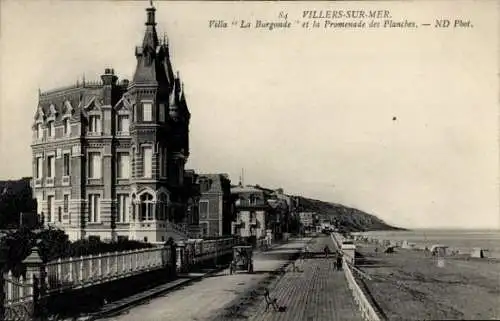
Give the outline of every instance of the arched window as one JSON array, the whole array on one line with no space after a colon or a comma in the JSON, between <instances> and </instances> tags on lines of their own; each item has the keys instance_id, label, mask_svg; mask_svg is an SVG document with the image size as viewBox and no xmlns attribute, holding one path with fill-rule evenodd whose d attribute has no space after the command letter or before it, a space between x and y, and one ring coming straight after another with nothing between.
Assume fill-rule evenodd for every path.
<instances>
[{"instance_id":1,"label":"arched window","mask_svg":"<svg viewBox=\"0 0 500 321\"><path fill-rule=\"evenodd\" d=\"M145 193L140 196L140 213L139 218L140 216L140 221L148 221L153 220L154 216L153 205L153 197L150 193Z\"/></svg>"}]
</instances>

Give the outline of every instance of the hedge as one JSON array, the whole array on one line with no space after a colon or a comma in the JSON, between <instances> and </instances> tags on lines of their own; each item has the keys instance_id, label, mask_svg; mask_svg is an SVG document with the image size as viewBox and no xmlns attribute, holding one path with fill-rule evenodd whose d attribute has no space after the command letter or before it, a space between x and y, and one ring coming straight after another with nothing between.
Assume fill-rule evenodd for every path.
<instances>
[{"instance_id":1,"label":"hedge","mask_svg":"<svg viewBox=\"0 0 500 321\"><path fill-rule=\"evenodd\" d=\"M117 242L106 243L96 239L84 240L79 240L74 242L70 242L68 236L61 230L53 228L49 228L38 231L33 231L26 229L20 229L9 233L0 240L0 255L4 270L12 270L14 274L19 274L23 269L22 262L31 252L32 247L38 246L41 259L46 262L62 258L101 254L118 251L118 252L153 247L152 244L128 240L121 240Z\"/></svg>"}]
</instances>

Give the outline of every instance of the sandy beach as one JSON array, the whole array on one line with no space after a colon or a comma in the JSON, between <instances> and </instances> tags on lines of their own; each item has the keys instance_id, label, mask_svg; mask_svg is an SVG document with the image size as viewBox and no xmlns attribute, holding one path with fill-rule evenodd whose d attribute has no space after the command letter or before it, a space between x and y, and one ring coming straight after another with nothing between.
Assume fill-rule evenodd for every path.
<instances>
[{"instance_id":1,"label":"sandy beach","mask_svg":"<svg viewBox=\"0 0 500 321\"><path fill-rule=\"evenodd\" d=\"M375 252L375 245L358 242L357 249L362 256L358 267L372 279L358 277L364 284L376 303L389 320L411 320L478 319L500 319L500 260L494 259L468 259L462 256L445 258L444 267L438 267L436 259L423 251L397 248L395 253L387 254L382 251Z\"/></svg>"}]
</instances>

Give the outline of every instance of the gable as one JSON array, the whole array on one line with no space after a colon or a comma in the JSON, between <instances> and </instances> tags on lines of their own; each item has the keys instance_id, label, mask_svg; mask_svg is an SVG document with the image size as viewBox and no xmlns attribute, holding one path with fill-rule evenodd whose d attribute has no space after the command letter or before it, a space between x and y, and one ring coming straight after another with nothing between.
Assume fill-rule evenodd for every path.
<instances>
[{"instance_id":1,"label":"gable","mask_svg":"<svg viewBox=\"0 0 500 321\"><path fill-rule=\"evenodd\" d=\"M68 100L66 100L63 105L64 107L64 114L67 115L71 115L74 109L73 108L71 104Z\"/></svg>"},{"instance_id":2,"label":"gable","mask_svg":"<svg viewBox=\"0 0 500 321\"><path fill-rule=\"evenodd\" d=\"M37 110L35 114L34 118L36 122L43 122L45 115L45 114L41 105L38 105Z\"/></svg>"},{"instance_id":3,"label":"gable","mask_svg":"<svg viewBox=\"0 0 500 321\"><path fill-rule=\"evenodd\" d=\"M84 108L83 109L88 112L97 111L95 112L101 111L101 107L102 105L99 99L98 100L96 96L88 96L90 97L85 97L83 105L84 105Z\"/></svg>"},{"instance_id":4,"label":"gable","mask_svg":"<svg viewBox=\"0 0 500 321\"><path fill-rule=\"evenodd\" d=\"M117 103L114 107L115 110L118 111L128 112L131 110L132 104L129 97L124 95Z\"/></svg>"},{"instance_id":5,"label":"gable","mask_svg":"<svg viewBox=\"0 0 500 321\"><path fill-rule=\"evenodd\" d=\"M48 113L48 117L56 117L57 113L58 113L56 108L54 104L52 102L49 107Z\"/></svg>"}]
</instances>

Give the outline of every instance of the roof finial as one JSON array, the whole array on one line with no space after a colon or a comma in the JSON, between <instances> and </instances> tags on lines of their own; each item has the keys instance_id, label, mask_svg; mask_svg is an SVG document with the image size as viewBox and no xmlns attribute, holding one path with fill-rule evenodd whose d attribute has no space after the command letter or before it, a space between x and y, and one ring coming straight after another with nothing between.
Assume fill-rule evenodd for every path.
<instances>
[{"instance_id":1,"label":"roof finial","mask_svg":"<svg viewBox=\"0 0 500 321\"><path fill-rule=\"evenodd\" d=\"M153 9L154 7L153 2L154 1L150 0L150 5Z\"/></svg>"}]
</instances>

